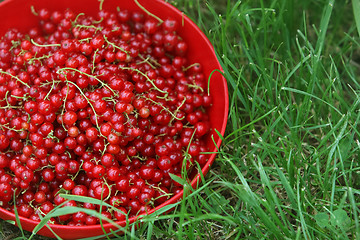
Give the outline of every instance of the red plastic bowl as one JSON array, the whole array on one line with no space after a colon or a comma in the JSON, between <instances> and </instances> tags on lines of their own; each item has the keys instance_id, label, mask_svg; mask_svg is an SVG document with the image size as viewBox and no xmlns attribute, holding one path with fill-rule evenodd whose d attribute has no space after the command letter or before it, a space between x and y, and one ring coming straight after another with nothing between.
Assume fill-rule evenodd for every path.
<instances>
[{"instance_id":1,"label":"red plastic bowl","mask_svg":"<svg viewBox=\"0 0 360 240\"><path fill-rule=\"evenodd\" d=\"M31 5L37 10L44 7L52 11L70 9L77 13L84 13L90 15L95 15L99 8L99 0L62 0L58 1L40 0L6 0L0 4L0 37L10 28L16 28L26 33L30 28L38 25L38 19L31 13ZM162 19L172 16L181 24L179 34L188 44L188 57L191 63L198 62L202 64L205 76L209 77L213 70L217 69L221 70L221 66L217 60L214 50L208 39L194 23L180 11L171 5L161 0L139 0L140 4L149 11ZM228 93L226 79L218 72L214 72L210 81L210 93L214 99L213 104L208 113L210 116L213 137L217 146L215 146L211 136L208 136L207 143L211 152L216 152L221 143L221 139L213 129L217 129L223 136L226 127L228 111ZM61 225L51 225L53 231L63 239L76 239L103 235L104 233L100 225L90 226L72 227ZM106 0L103 5L104 10L116 11L116 8L132 10L141 10L133 0L124 0L120 1L110 0ZM22 228L31 232L38 223L20 216ZM182 191L149 213L152 213L167 205L177 202L183 195ZM0 218L7 220L15 220L15 215L7 210L0 208ZM203 167L202 172L205 175L214 161L216 154L212 154L207 164ZM48 228L44 227L37 233L49 237L55 237ZM191 182L192 186L195 188L201 179L198 173ZM107 232L116 228L110 224L102 225ZM127 222L118 222L120 226L125 226ZM137 218L132 218L129 222L134 222Z\"/></svg>"}]
</instances>

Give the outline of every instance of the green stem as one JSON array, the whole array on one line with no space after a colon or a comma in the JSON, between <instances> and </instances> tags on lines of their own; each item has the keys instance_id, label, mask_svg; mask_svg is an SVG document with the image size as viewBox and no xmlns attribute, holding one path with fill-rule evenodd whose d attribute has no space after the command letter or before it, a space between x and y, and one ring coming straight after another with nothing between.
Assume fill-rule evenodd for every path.
<instances>
[{"instance_id":1,"label":"green stem","mask_svg":"<svg viewBox=\"0 0 360 240\"><path fill-rule=\"evenodd\" d=\"M92 67L93 65L92 70L92 75L94 73L95 69L95 58L97 53L99 49L96 49L93 56Z\"/></svg>"},{"instance_id":2,"label":"green stem","mask_svg":"<svg viewBox=\"0 0 360 240\"><path fill-rule=\"evenodd\" d=\"M93 28L97 30L95 31L101 31L102 29L102 28L94 26L95 25L90 25L86 26L88 25L82 25L78 24L73 27L75 28L79 28L79 29L83 28L90 29L88 28Z\"/></svg>"},{"instance_id":3,"label":"green stem","mask_svg":"<svg viewBox=\"0 0 360 240\"><path fill-rule=\"evenodd\" d=\"M28 60L29 64L33 64L34 61L38 60L39 61L45 59L46 59L52 56L51 54L47 55L44 55L40 57L37 58L34 56L35 57Z\"/></svg>"},{"instance_id":4,"label":"green stem","mask_svg":"<svg viewBox=\"0 0 360 240\"><path fill-rule=\"evenodd\" d=\"M74 68L65 67L60 69L56 72L58 73L62 72L66 70L72 70L84 75L90 78L93 78L97 80L103 87L105 86L109 88L113 93L115 96L119 96L118 95L112 88L108 87L109 86L98 78L92 75L86 73ZM73 84L77 87L78 87L77 85L71 82Z\"/></svg>"},{"instance_id":5,"label":"green stem","mask_svg":"<svg viewBox=\"0 0 360 240\"><path fill-rule=\"evenodd\" d=\"M74 26L74 23L76 23L79 17L86 14L82 13L79 13L76 17L74 21L72 22Z\"/></svg>"},{"instance_id":6,"label":"green stem","mask_svg":"<svg viewBox=\"0 0 360 240\"><path fill-rule=\"evenodd\" d=\"M143 97L147 100L148 100L153 103L161 107L171 115L174 119L178 120L182 120L184 117L184 116L181 118L179 118L173 113L168 109L161 104L149 98L145 97Z\"/></svg>"},{"instance_id":7,"label":"green stem","mask_svg":"<svg viewBox=\"0 0 360 240\"><path fill-rule=\"evenodd\" d=\"M188 70L193 67L201 65L199 63L195 63L193 64L192 64L185 68L184 66L183 70L184 72Z\"/></svg>"},{"instance_id":8,"label":"green stem","mask_svg":"<svg viewBox=\"0 0 360 240\"><path fill-rule=\"evenodd\" d=\"M13 128L11 128L7 126L4 124L5 125L1 124L0 125L0 129L1 127L4 131L4 128L10 130L12 130L16 132L21 132L24 130L22 129L18 129L20 130Z\"/></svg>"},{"instance_id":9,"label":"green stem","mask_svg":"<svg viewBox=\"0 0 360 240\"><path fill-rule=\"evenodd\" d=\"M105 35L103 36L104 38L106 43L107 43L115 48L116 48L128 54L128 53L129 52L124 49L118 46L114 43L109 41Z\"/></svg>"},{"instance_id":10,"label":"green stem","mask_svg":"<svg viewBox=\"0 0 360 240\"><path fill-rule=\"evenodd\" d=\"M44 98L45 99L47 99L51 92L54 88L55 84L55 80L53 79L52 83L52 87L51 88L47 94Z\"/></svg>"},{"instance_id":11,"label":"green stem","mask_svg":"<svg viewBox=\"0 0 360 240\"><path fill-rule=\"evenodd\" d=\"M40 15L35 11L35 7L33 5L29 8L31 8L31 12L36 16Z\"/></svg>"},{"instance_id":12,"label":"green stem","mask_svg":"<svg viewBox=\"0 0 360 240\"><path fill-rule=\"evenodd\" d=\"M14 78L21 83L29 88L31 87L29 85L25 83L16 76L13 75L9 73L4 71L1 69L0 68L0 73L8 75L12 77L13 78Z\"/></svg>"},{"instance_id":13,"label":"green stem","mask_svg":"<svg viewBox=\"0 0 360 240\"><path fill-rule=\"evenodd\" d=\"M72 84L79 90L81 94L87 101L90 106L94 112L95 116L96 125L98 129L100 134L101 134L100 129L98 122L97 115L95 110L92 104L89 99L88 99L84 93L81 88L74 83L70 81L66 81L67 83L71 83Z\"/></svg>"},{"instance_id":14,"label":"green stem","mask_svg":"<svg viewBox=\"0 0 360 240\"><path fill-rule=\"evenodd\" d=\"M180 109L184 104L186 101L186 97L184 97L183 101L181 103L174 112L175 117L176 115ZM179 118L175 118L175 119L180 120L182 120L184 117L180 119ZM174 118L173 118L170 123L172 122Z\"/></svg>"},{"instance_id":15,"label":"green stem","mask_svg":"<svg viewBox=\"0 0 360 240\"><path fill-rule=\"evenodd\" d=\"M129 70L134 71L140 74L146 78L153 86L156 90L167 95L169 93L158 88L148 76L144 73L137 69L128 67L120 67L120 69L125 70Z\"/></svg>"},{"instance_id":16,"label":"green stem","mask_svg":"<svg viewBox=\"0 0 360 240\"><path fill-rule=\"evenodd\" d=\"M67 89L65 99L64 97L63 103L64 101L62 110L61 115L62 116L64 116L65 107L66 103L65 103L68 96L69 90L69 85L67 81L66 83ZM64 130L67 131L69 131L65 128L64 123L64 122L62 119L61 123L63 127ZM66 79L66 76L65 77Z\"/></svg>"},{"instance_id":17,"label":"green stem","mask_svg":"<svg viewBox=\"0 0 360 240\"><path fill-rule=\"evenodd\" d=\"M191 88L200 89L201 92L204 92L203 88L195 84L187 84L187 86Z\"/></svg>"},{"instance_id":18,"label":"green stem","mask_svg":"<svg viewBox=\"0 0 360 240\"><path fill-rule=\"evenodd\" d=\"M134 0L134 1L139 8L141 9L150 16L151 16L156 19L157 19L160 24L162 24L164 21L162 19L150 12L137 1L139 0Z\"/></svg>"},{"instance_id":19,"label":"green stem","mask_svg":"<svg viewBox=\"0 0 360 240\"><path fill-rule=\"evenodd\" d=\"M100 4L99 5L99 10L102 11L103 7L104 0L99 0Z\"/></svg>"},{"instance_id":20,"label":"green stem","mask_svg":"<svg viewBox=\"0 0 360 240\"><path fill-rule=\"evenodd\" d=\"M139 58L143 60L143 61L136 63L138 64L147 63L149 64L151 68L156 69L156 67L150 62L152 61L155 65L160 66L161 66L161 65L152 59L151 58L150 56L146 58L140 54L139 55L138 54Z\"/></svg>"},{"instance_id":21,"label":"green stem","mask_svg":"<svg viewBox=\"0 0 360 240\"><path fill-rule=\"evenodd\" d=\"M81 42L88 41L92 39L93 38L83 38L85 39L80 39L77 41Z\"/></svg>"},{"instance_id":22,"label":"green stem","mask_svg":"<svg viewBox=\"0 0 360 240\"><path fill-rule=\"evenodd\" d=\"M44 44L44 45L36 43L33 39L29 40L31 41L31 43L39 47L57 47L55 46L61 47L61 44Z\"/></svg>"}]
</instances>

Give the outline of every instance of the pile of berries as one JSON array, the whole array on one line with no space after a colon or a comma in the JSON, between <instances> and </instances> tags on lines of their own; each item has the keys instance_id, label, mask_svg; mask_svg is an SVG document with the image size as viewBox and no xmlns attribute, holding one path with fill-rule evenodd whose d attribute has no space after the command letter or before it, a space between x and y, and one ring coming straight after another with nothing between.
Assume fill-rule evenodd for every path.
<instances>
[{"instance_id":1,"label":"pile of berries","mask_svg":"<svg viewBox=\"0 0 360 240\"><path fill-rule=\"evenodd\" d=\"M110 219L125 220L125 213L130 217L145 213L181 191L182 187L171 174L181 177L184 170L188 172L207 163L208 157L203 153L208 151L204 138L210 131L210 123L206 112L213 102L207 91L207 83L200 64L188 62L187 57L188 44L177 34L182 24L172 19L162 20L139 11L120 10L113 12L99 10L96 16L89 16L82 13L76 14L70 10L49 12L46 8L33 11L39 17L39 25L24 33L11 29L0 39L0 206L11 211L16 207L19 215L37 221L57 206L65 202L65 206L76 206L99 211L99 205L66 200L58 193L64 193L100 199L120 210L102 207L102 214ZM90 225L99 224L99 219L81 212L51 219L51 223L69 225Z\"/></svg>"}]
</instances>

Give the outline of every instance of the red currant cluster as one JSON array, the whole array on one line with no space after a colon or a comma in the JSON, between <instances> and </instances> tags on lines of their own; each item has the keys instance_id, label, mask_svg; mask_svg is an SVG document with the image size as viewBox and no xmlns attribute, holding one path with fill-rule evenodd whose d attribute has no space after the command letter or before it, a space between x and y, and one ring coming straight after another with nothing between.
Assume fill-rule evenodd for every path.
<instances>
[{"instance_id":1,"label":"red currant cluster","mask_svg":"<svg viewBox=\"0 0 360 240\"><path fill-rule=\"evenodd\" d=\"M39 26L24 34L14 29L7 31L0 42L0 206L13 211L16 204L19 215L38 221L55 207L66 201L59 193L66 193L100 199L120 210L116 211L102 207L102 214L110 219L125 220L124 212L131 217L148 211L164 202L183 188L172 179L170 173L181 177L183 168L189 173L197 162L201 167L209 160L203 152L208 151L203 137L211 130L206 110L213 102L206 91L207 83L200 64L188 62L186 56L188 46L177 33L180 24L171 18L161 21L143 12L122 10L112 13L102 10L94 17L81 13L77 15L70 10L49 12L46 8L35 12L40 21ZM52 219L52 223L72 225L93 225L99 223L99 219L81 212ZM65 206L78 206L89 209L100 210L98 205L72 201L66 202Z\"/></svg>"}]
</instances>

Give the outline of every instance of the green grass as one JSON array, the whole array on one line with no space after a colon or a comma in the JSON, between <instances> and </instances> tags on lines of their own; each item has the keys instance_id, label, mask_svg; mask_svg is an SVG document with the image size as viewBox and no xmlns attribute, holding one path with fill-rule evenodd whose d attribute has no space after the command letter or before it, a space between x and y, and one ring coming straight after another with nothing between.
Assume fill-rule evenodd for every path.
<instances>
[{"instance_id":1,"label":"green grass","mask_svg":"<svg viewBox=\"0 0 360 240\"><path fill-rule=\"evenodd\" d=\"M359 1L311 0L259 0L225 1L176 0L171 2L193 19L207 35L214 46L228 83L230 103L229 121L223 143L214 165L200 187L174 206L176 210L166 215L144 217L143 223L137 231L132 228L121 238L130 239L135 236L140 239L360 239L359 209L360 183L359 173L360 129L359 123L360 83L358 75L360 71L360 38ZM2 221L0 227L4 235L17 233Z\"/></svg>"}]
</instances>

